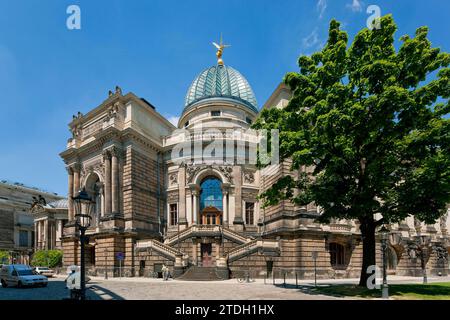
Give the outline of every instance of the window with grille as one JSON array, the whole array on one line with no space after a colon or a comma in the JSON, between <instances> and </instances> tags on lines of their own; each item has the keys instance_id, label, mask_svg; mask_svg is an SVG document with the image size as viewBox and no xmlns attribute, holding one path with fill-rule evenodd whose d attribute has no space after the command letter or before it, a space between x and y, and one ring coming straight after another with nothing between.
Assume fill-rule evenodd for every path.
<instances>
[{"instance_id":1,"label":"window with grille","mask_svg":"<svg viewBox=\"0 0 450 320\"><path fill-rule=\"evenodd\" d=\"M174 204L170 204L170 225L177 225L178 223L178 216L177 205L175 202Z\"/></svg>"},{"instance_id":2,"label":"window with grille","mask_svg":"<svg viewBox=\"0 0 450 320\"><path fill-rule=\"evenodd\" d=\"M213 117L217 117L221 115L221 111L217 110L213 110L215 111L211 111L211 116Z\"/></svg>"},{"instance_id":3,"label":"window with grille","mask_svg":"<svg viewBox=\"0 0 450 320\"><path fill-rule=\"evenodd\" d=\"M330 260L332 267L345 269L346 267L345 248L343 245L336 243L331 243L329 244L330 254Z\"/></svg>"},{"instance_id":4,"label":"window with grille","mask_svg":"<svg viewBox=\"0 0 450 320\"><path fill-rule=\"evenodd\" d=\"M254 225L254 203L252 202L246 202L245 205L245 220L247 225Z\"/></svg>"}]
</instances>

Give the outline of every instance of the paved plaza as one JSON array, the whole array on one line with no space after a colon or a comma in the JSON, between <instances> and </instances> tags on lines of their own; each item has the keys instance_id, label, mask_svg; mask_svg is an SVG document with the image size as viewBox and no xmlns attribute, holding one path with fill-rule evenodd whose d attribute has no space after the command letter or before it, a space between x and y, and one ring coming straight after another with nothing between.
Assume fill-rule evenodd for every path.
<instances>
[{"instance_id":1,"label":"paved plaza","mask_svg":"<svg viewBox=\"0 0 450 320\"><path fill-rule=\"evenodd\" d=\"M288 279L285 286L282 280L278 279L274 286L270 280L265 285L263 280L259 279L251 283L239 283L234 279L223 281L182 281L174 280L164 281L160 279L142 278L115 278L106 280L94 277L88 284L87 296L92 300L188 300L206 300L210 299L219 300L250 300L254 299L261 300L308 300L339 299L339 298L308 293L308 291L315 283L310 280L299 280L297 289L295 279ZM60 300L68 297L69 291L65 288L64 277L49 278L48 288L0 288L0 300ZM410 283L421 283L421 278L403 277L392 277L388 280L391 284ZM359 279L344 279L340 280L319 280L318 285L351 283L355 285ZM450 277L428 278L429 282L435 282L450 281Z\"/></svg>"}]
</instances>

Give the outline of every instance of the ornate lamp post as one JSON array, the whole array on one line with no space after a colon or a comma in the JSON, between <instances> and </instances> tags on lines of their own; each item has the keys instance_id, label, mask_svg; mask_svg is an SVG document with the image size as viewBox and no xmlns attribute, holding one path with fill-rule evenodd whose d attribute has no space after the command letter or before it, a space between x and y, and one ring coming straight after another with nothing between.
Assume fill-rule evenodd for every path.
<instances>
[{"instance_id":1,"label":"ornate lamp post","mask_svg":"<svg viewBox=\"0 0 450 320\"><path fill-rule=\"evenodd\" d=\"M81 277L80 282L81 300L85 300L85 243L87 239L85 235L86 230L90 227L91 215L95 206L95 202L91 199L84 188L76 195L78 196L72 197L74 205L75 213L76 225L80 233L80 242L81 248L80 252L81 256L81 271L80 269Z\"/></svg>"},{"instance_id":2,"label":"ornate lamp post","mask_svg":"<svg viewBox=\"0 0 450 320\"><path fill-rule=\"evenodd\" d=\"M386 273L387 265L387 250L388 244L389 230L384 226L378 231L381 235L381 246L382 250L383 268L383 273L382 294L382 298L384 299L388 299L389 297L389 291L387 281L387 271Z\"/></svg>"},{"instance_id":3,"label":"ornate lamp post","mask_svg":"<svg viewBox=\"0 0 450 320\"><path fill-rule=\"evenodd\" d=\"M431 240L431 237L426 235L419 235L421 236L417 236L417 241L419 248L419 254L421 262L421 266L423 275L423 284L427 284L426 262L426 261Z\"/></svg>"}]
</instances>

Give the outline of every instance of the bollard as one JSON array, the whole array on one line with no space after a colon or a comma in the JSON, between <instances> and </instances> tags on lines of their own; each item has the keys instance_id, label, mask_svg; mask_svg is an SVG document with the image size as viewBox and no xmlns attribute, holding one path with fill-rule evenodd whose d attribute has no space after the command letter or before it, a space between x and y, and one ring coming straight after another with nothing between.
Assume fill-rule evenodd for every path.
<instances>
[{"instance_id":1,"label":"bollard","mask_svg":"<svg viewBox=\"0 0 450 320\"><path fill-rule=\"evenodd\" d=\"M296 282L296 288L298 288L298 277L297 272L295 272Z\"/></svg>"},{"instance_id":2,"label":"bollard","mask_svg":"<svg viewBox=\"0 0 450 320\"><path fill-rule=\"evenodd\" d=\"M275 285L275 275L273 270L272 272L272 277L273 285Z\"/></svg>"},{"instance_id":3,"label":"bollard","mask_svg":"<svg viewBox=\"0 0 450 320\"><path fill-rule=\"evenodd\" d=\"M283 285L285 289L286 287L286 272L284 272L283 275Z\"/></svg>"}]
</instances>

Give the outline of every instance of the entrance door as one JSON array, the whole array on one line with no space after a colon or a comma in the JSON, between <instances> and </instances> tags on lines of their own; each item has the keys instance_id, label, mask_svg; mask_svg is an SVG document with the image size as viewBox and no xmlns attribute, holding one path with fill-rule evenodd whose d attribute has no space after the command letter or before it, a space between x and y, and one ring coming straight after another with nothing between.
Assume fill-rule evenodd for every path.
<instances>
[{"instance_id":1,"label":"entrance door","mask_svg":"<svg viewBox=\"0 0 450 320\"><path fill-rule=\"evenodd\" d=\"M211 267L212 265L212 254L211 256L212 250L212 244L210 243L208 244L201 244L201 248L202 266L205 267Z\"/></svg>"}]
</instances>

